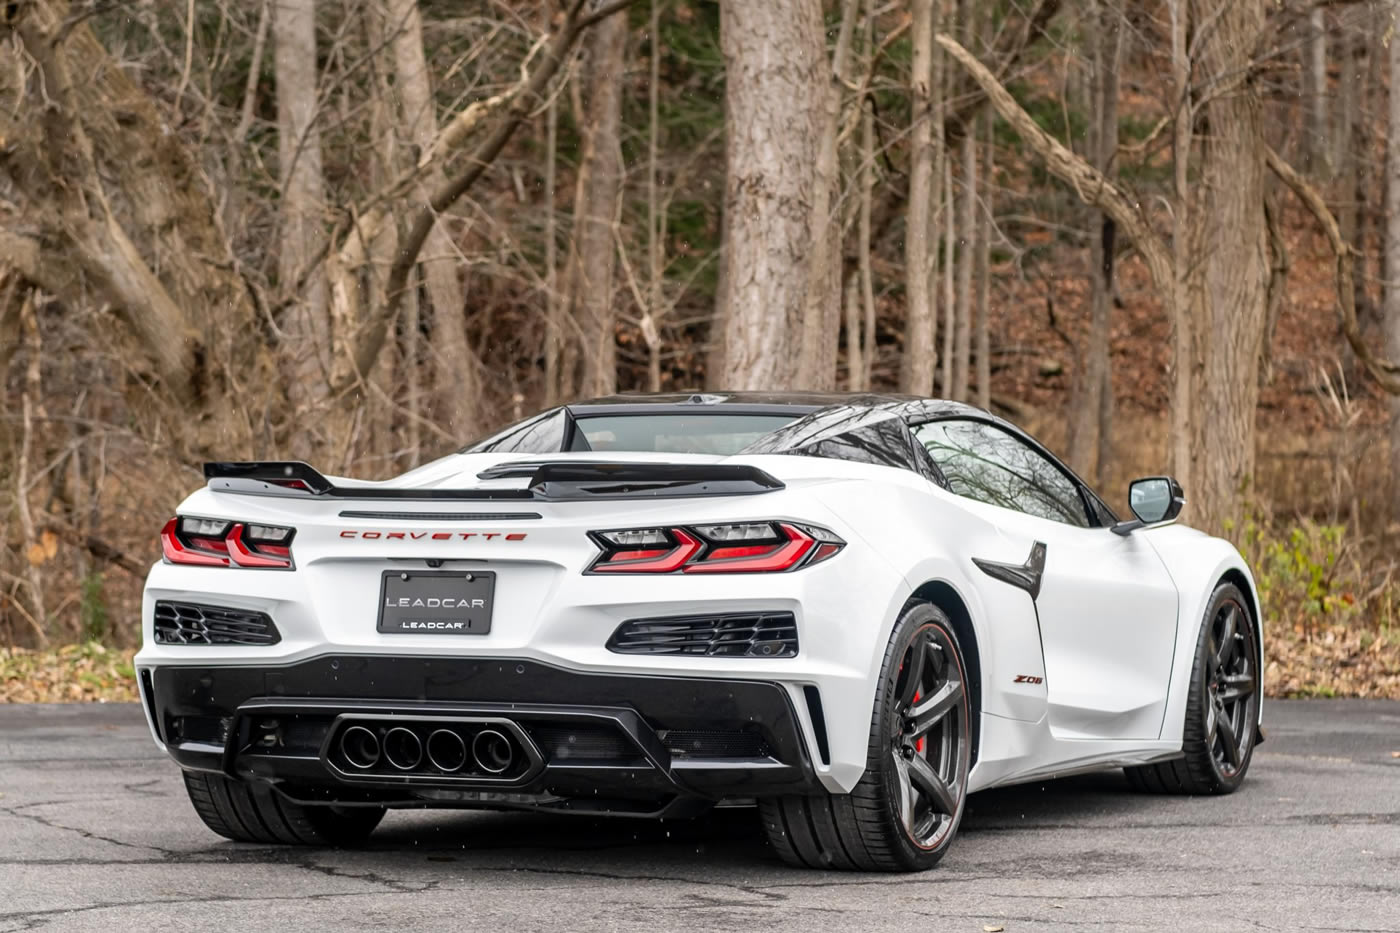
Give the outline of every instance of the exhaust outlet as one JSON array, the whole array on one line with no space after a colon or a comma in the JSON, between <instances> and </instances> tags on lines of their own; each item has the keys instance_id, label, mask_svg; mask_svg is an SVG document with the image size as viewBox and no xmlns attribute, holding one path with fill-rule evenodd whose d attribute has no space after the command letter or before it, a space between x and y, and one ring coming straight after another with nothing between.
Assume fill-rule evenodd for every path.
<instances>
[{"instance_id":1,"label":"exhaust outlet","mask_svg":"<svg viewBox=\"0 0 1400 933\"><path fill-rule=\"evenodd\" d=\"M447 729L437 729L429 735L426 745L427 758L433 766L444 772L457 772L467 763L467 747L462 737L455 732Z\"/></svg>"},{"instance_id":2,"label":"exhaust outlet","mask_svg":"<svg viewBox=\"0 0 1400 933\"><path fill-rule=\"evenodd\" d=\"M342 755L351 766L364 771L373 767L379 762L381 755L380 741L370 729L360 726L351 726L342 733L339 745Z\"/></svg>"},{"instance_id":3,"label":"exhaust outlet","mask_svg":"<svg viewBox=\"0 0 1400 933\"><path fill-rule=\"evenodd\" d=\"M477 733L472 742L472 754L477 764L482 770L492 774L504 773L512 764L515 756L514 749L509 739L502 733L492 729L486 729Z\"/></svg>"},{"instance_id":4,"label":"exhaust outlet","mask_svg":"<svg viewBox=\"0 0 1400 933\"><path fill-rule=\"evenodd\" d=\"M415 733L403 727L395 727L386 733L383 744L384 757L393 767L405 771L413 770L421 764L423 750L421 741Z\"/></svg>"}]
</instances>

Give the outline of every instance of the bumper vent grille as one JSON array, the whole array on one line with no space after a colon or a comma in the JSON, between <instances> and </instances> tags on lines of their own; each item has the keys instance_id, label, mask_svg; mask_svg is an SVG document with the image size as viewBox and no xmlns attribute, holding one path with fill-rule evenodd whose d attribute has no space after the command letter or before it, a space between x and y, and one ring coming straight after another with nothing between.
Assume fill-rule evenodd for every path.
<instances>
[{"instance_id":1,"label":"bumper vent grille","mask_svg":"<svg viewBox=\"0 0 1400 933\"><path fill-rule=\"evenodd\" d=\"M280 642L280 634L269 616L262 612L165 601L157 601L154 613L154 639L161 644L208 645L236 645L259 646L272 645Z\"/></svg>"},{"instance_id":2,"label":"bumper vent grille","mask_svg":"<svg viewBox=\"0 0 1400 933\"><path fill-rule=\"evenodd\" d=\"M673 757L679 759L758 759L770 757L771 753L761 736L753 733L739 731L663 730L658 734Z\"/></svg>"},{"instance_id":3,"label":"bumper vent grille","mask_svg":"<svg viewBox=\"0 0 1400 933\"><path fill-rule=\"evenodd\" d=\"M551 764L564 765L583 763L641 763L645 761L636 747L620 733L613 729L587 725L531 725L526 727Z\"/></svg>"},{"instance_id":4,"label":"bumper vent grille","mask_svg":"<svg viewBox=\"0 0 1400 933\"><path fill-rule=\"evenodd\" d=\"M691 655L772 658L794 657L798 652L798 637L794 614L787 612L743 613L630 620L619 626L607 643L608 649L616 653L659 655Z\"/></svg>"}]
</instances>

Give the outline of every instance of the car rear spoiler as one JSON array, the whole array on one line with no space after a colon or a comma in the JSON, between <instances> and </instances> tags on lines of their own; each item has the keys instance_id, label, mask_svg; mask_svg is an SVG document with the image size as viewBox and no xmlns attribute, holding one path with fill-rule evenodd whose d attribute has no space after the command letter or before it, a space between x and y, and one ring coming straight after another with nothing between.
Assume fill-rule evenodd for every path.
<instances>
[{"instance_id":1,"label":"car rear spoiler","mask_svg":"<svg viewBox=\"0 0 1400 933\"><path fill-rule=\"evenodd\" d=\"M482 480L529 476L528 488L494 489L387 488L382 486L337 486L307 463L270 461L205 463L204 473L210 488L218 491L271 496L390 500L531 500L558 501L753 495L785 488L782 482L760 469L746 465L591 461L510 461L477 474Z\"/></svg>"}]
</instances>

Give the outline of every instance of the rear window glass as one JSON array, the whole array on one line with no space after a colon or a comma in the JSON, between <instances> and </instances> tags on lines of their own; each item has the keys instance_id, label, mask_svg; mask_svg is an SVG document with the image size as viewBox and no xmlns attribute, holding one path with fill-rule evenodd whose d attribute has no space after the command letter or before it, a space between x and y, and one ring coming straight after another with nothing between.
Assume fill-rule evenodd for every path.
<instances>
[{"instance_id":1,"label":"rear window glass","mask_svg":"<svg viewBox=\"0 0 1400 933\"><path fill-rule=\"evenodd\" d=\"M609 415L577 416L573 450L618 451L640 451L729 455L736 453L761 437L793 421L795 416L767 414L714 414Z\"/></svg>"}]
</instances>

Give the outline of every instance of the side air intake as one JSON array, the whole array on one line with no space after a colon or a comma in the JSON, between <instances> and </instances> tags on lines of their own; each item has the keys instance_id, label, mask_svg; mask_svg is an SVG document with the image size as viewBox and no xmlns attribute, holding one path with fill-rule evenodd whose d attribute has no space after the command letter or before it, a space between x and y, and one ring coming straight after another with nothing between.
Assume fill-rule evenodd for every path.
<instances>
[{"instance_id":1,"label":"side air intake","mask_svg":"<svg viewBox=\"0 0 1400 933\"><path fill-rule=\"evenodd\" d=\"M623 654L726 656L731 657L776 658L794 657L798 652L798 634L794 615L789 612L739 613L629 620L621 624L606 644L610 651Z\"/></svg>"},{"instance_id":2,"label":"side air intake","mask_svg":"<svg viewBox=\"0 0 1400 933\"><path fill-rule=\"evenodd\" d=\"M269 616L263 612L168 601L157 601L154 612L154 640L161 644L190 645L236 645L263 646L277 644L280 640L280 634Z\"/></svg>"}]
</instances>

